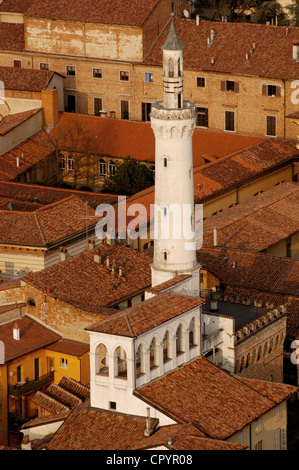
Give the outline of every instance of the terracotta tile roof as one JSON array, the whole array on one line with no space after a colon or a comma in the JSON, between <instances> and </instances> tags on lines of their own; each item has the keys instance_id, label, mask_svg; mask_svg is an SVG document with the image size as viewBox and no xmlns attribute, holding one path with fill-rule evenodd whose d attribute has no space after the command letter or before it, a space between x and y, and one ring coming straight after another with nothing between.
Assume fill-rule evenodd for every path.
<instances>
[{"instance_id":1,"label":"terracotta tile roof","mask_svg":"<svg viewBox=\"0 0 299 470\"><path fill-rule=\"evenodd\" d=\"M20 212L8 210L0 211L0 243L5 244L11 244L31 246L49 246L68 237L85 232L87 227L91 227L96 224L97 220L94 210L85 204L81 199L76 196L71 196L65 199L38 209L34 212Z\"/></svg>"},{"instance_id":2,"label":"terracotta tile roof","mask_svg":"<svg viewBox=\"0 0 299 470\"><path fill-rule=\"evenodd\" d=\"M34 395L31 400L35 405L37 405L46 410L52 414L59 414L68 412L70 409L62 403L58 401L52 397L40 391L37 391Z\"/></svg>"},{"instance_id":3,"label":"terracotta tile roof","mask_svg":"<svg viewBox=\"0 0 299 470\"><path fill-rule=\"evenodd\" d=\"M60 20L84 22L133 26L141 26L159 2L159 0L86 0L83 1L77 0L60 0L59 4L46 0L33 0L25 14L25 17L44 18L56 20Z\"/></svg>"},{"instance_id":4,"label":"terracotta tile roof","mask_svg":"<svg viewBox=\"0 0 299 470\"><path fill-rule=\"evenodd\" d=\"M269 139L254 144L246 148L242 149L221 157L221 155L214 161L194 168L194 193L195 203L201 203L226 190L267 171L294 160L298 154L298 150L296 146L296 142L282 139ZM136 194L127 200L128 204L138 203L143 205L147 210L147 214L150 215L150 205L154 203L154 186ZM214 135L214 139L221 146L223 142ZM196 130L193 136L196 137ZM206 131L202 131L204 136Z\"/></svg>"},{"instance_id":5,"label":"terracotta tile roof","mask_svg":"<svg viewBox=\"0 0 299 470\"><path fill-rule=\"evenodd\" d=\"M59 340L61 337L57 334L53 332L27 316L23 316L25 317L0 325L0 340L4 342L5 348L5 362L7 362L29 353L45 347ZM13 328L16 323L20 329L20 340L13 339Z\"/></svg>"},{"instance_id":6,"label":"terracotta tile roof","mask_svg":"<svg viewBox=\"0 0 299 470\"><path fill-rule=\"evenodd\" d=\"M0 22L0 50L16 51L21 52L25 51L24 24L20 23L21 24Z\"/></svg>"},{"instance_id":7,"label":"terracotta tile roof","mask_svg":"<svg viewBox=\"0 0 299 470\"><path fill-rule=\"evenodd\" d=\"M97 193L78 190L73 190L53 187L28 184L13 182L8 182L0 181L0 193L1 201L11 202L14 210L16 204L32 207L40 207L65 199L70 196L75 195L94 209L101 204L115 204L118 200L118 196L104 193Z\"/></svg>"},{"instance_id":8,"label":"terracotta tile roof","mask_svg":"<svg viewBox=\"0 0 299 470\"><path fill-rule=\"evenodd\" d=\"M90 396L90 392L89 388L68 376L65 376L60 380L59 385L61 387L72 394L80 399L84 402L88 400Z\"/></svg>"},{"instance_id":9,"label":"terracotta tile roof","mask_svg":"<svg viewBox=\"0 0 299 470\"><path fill-rule=\"evenodd\" d=\"M1 155L0 156L0 181L8 181L16 179L16 178L34 165L55 153L55 148L44 130L40 130L32 136L19 144L9 151ZM19 166L17 166L17 157L19 157Z\"/></svg>"},{"instance_id":10,"label":"terracotta tile roof","mask_svg":"<svg viewBox=\"0 0 299 470\"><path fill-rule=\"evenodd\" d=\"M86 353L90 351L90 346L89 344L64 338L59 341L49 346L47 349L48 350L59 352L70 355L78 357L80 357Z\"/></svg>"},{"instance_id":11,"label":"terracotta tile roof","mask_svg":"<svg viewBox=\"0 0 299 470\"><path fill-rule=\"evenodd\" d=\"M110 318L105 319L96 324L86 328L88 331L92 331L116 335L131 337L135 337L160 325L165 322L178 316L203 304L204 300L200 298L176 293L162 293L135 306L129 308L119 313L114 315Z\"/></svg>"},{"instance_id":12,"label":"terracotta tile roof","mask_svg":"<svg viewBox=\"0 0 299 470\"><path fill-rule=\"evenodd\" d=\"M109 412L104 410L81 407L77 407L71 413L49 442L48 450L127 450L148 449L158 446L164 446L173 450L242 450L246 447L241 445L208 438L195 427L190 424L163 426L156 429L152 435L148 437L144 437L145 424L145 418ZM170 448L168 443L169 438L173 441ZM153 426L155 425L155 420L152 420Z\"/></svg>"},{"instance_id":13,"label":"terracotta tile roof","mask_svg":"<svg viewBox=\"0 0 299 470\"><path fill-rule=\"evenodd\" d=\"M47 388L45 392L46 395L53 398L54 399L63 404L69 408L71 408L83 402L82 401L79 397L78 397L66 390L62 387L61 386L54 383L51 383Z\"/></svg>"},{"instance_id":14,"label":"terracotta tile roof","mask_svg":"<svg viewBox=\"0 0 299 470\"><path fill-rule=\"evenodd\" d=\"M255 385L254 379L247 379L246 383L216 367L205 359L200 358L139 389L134 391L134 394L164 413L181 423L191 423L208 436L217 439L226 439L240 431L249 424L295 393L298 388L285 384L276 384L270 393L271 386L269 382L269 390L262 393L260 384Z\"/></svg>"},{"instance_id":15,"label":"terracotta tile roof","mask_svg":"<svg viewBox=\"0 0 299 470\"><path fill-rule=\"evenodd\" d=\"M218 192L233 186L269 170L274 167L281 165L295 158L298 154L298 150L295 141L283 139L268 139L243 149L229 154L201 167L194 169L194 182L195 198L197 201L205 199Z\"/></svg>"},{"instance_id":16,"label":"terracotta tile roof","mask_svg":"<svg viewBox=\"0 0 299 470\"><path fill-rule=\"evenodd\" d=\"M44 89L48 87L50 81L53 77L56 72L49 70L29 69L12 67L0 66L0 79L5 85L5 90L11 90L26 91L39 92Z\"/></svg>"},{"instance_id":17,"label":"terracotta tile roof","mask_svg":"<svg viewBox=\"0 0 299 470\"><path fill-rule=\"evenodd\" d=\"M94 261L94 251L86 251L81 254L63 261L41 271L30 274L21 279L26 283L46 293L49 287L50 296L73 305L84 310L98 312L104 307L112 306L148 288L151 284L151 268L152 256L141 253L121 245L102 245L100 250L102 259L100 264ZM116 267L115 275L106 265L106 257L109 256L111 267L114 263ZM118 266L122 266L123 277L118 276ZM107 308L106 313L111 310ZM59 277L60 282L56 283Z\"/></svg>"},{"instance_id":18,"label":"terracotta tile roof","mask_svg":"<svg viewBox=\"0 0 299 470\"><path fill-rule=\"evenodd\" d=\"M73 144L65 139L65 134L68 135L68 130L73 127L82 129L77 146L77 151L81 151L98 154L105 156L124 158L130 155L131 157L141 161L150 162L155 162L155 139L150 123L97 117L98 116L83 115L71 113L62 113L59 121L50 133L50 137L56 142L59 148L64 149L72 148ZM193 137L193 152L194 166L201 165L206 162L205 154L213 155L217 158L224 155L240 150L261 142L266 139L251 136L239 135L200 129L195 129Z\"/></svg>"},{"instance_id":19,"label":"terracotta tile roof","mask_svg":"<svg viewBox=\"0 0 299 470\"><path fill-rule=\"evenodd\" d=\"M8 12L19 13L23 13L25 12L32 2L32 0L4 0L0 5L0 12Z\"/></svg>"},{"instance_id":20,"label":"terracotta tile roof","mask_svg":"<svg viewBox=\"0 0 299 470\"><path fill-rule=\"evenodd\" d=\"M167 290L188 279L192 276L190 275L177 275L177 276L170 280L164 282L158 285L147 290L147 292L154 294Z\"/></svg>"},{"instance_id":21,"label":"terracotta tile roof","mask_svg":"<svg viewBox=\"0 0 299 470\"><path fill-rule=\"evenodd\" d=\"M37 108L35 109L26 111L13 114L6 115L0 122L0 135L5 135L9 133L9 132L17 127L21 124L26 121L39 112L43 108ZM0 81L1 79L1 72L0 74Z\"/></svg>"},{"instance_id":22,"label":"terracotta tile roof","mask_svg":"<svg viewBox=\"0 0 299 470\"><path fill-rule=\"evenodd\" d=\"M269 77L280 79L296 79L298 75L298 62L292 59L292 44L298 41L298 27L278 26L272 26L263 24L216 22L201 20L198 27L195 20L177 18L174 23L179 37L184 46L184 68L189 69L194 69L206 71L251 76ZM165 41L169 30L168 26L146 59L147 64L160 66L162 62L162 53L161 46ZM207 39L210 35L211 29L215 30L215 39L211 45L207 47ZM269 55L269 51L272 51L273 44L276 44L275 54ZM215 60L214 65L210 64L212 56ZM251 55L249 54L255 43L255 48ZM246 61L246 54L250 55Z\"/></svg>"},{"instance_id":23,"label":"terracotta tile roof","mask_svg":"<svg viewBox=\"0 0 299 470\"><path fill-rule=\"evenodd\" d=\"M223 284L233 287L238 287L263 292L288 296L299 296L299 259L284 258L262 254L254 253L238 250L215 247L206 248L204 247L197 251L197 258L202 267L206 269L221 280ZM232 266L235 262L235 267Z\"/></svg>"},{"instance_id":24,"label":"terracotta tile roof","mask_svg":"<svg viewBox=\"0 0 299 470\"><path fill-rule=\"evenodd\" d=\"M208 438L194 426L190 424L184 425L177 424L179 425L161 426L155 433L148 437L145 437L133 447L134 450L139 449L150 449L159 446L163 446L171 450L179 450L183 451L198 450L243 450L247 447L240 444L223 441L221 440Z\"/></svg>"},{"instance_id":25,"label":"terracotta tile roof","mask_svg":"<svg viewBox=\"0 0 299 470\"><path fill-rule=\"evenodd\" d=\"M20 429L24 429L31 428L37 426L59 421L61 420L64 421L70 413L70 410L65 412L52 414L48 415L40 416L28 421L21 426Z\"/></svg>"},{"instance_id":26,"label":"terracotta tile roof","mask_svg":"<svg viewBox=\"0 0 299 470\"><path fill-rule=\"evenodd\" d=\"M279 185L222 212L206 219L203 225L203 242L204 246L213 246L213 235L214 227L217 227L218 234L217 238L219 247L234 248L250 251L262 251L299 231L298 209L299 199L299 184L292 182L284 182Z\"/></svg>"},{"instance_id":27,"label":"terracotta tile roof","mask_svg":"<svg viewBox=\"0 0 299 470\"><path fill-rule=\"evenodd\" d=\"M75 407L67 419L54 435L48 446L48 450L125 450L130 448L143 437L146 424L146 419L132 416L118 414L97 409L89 408Z\"/></svg>"}]
</instances>

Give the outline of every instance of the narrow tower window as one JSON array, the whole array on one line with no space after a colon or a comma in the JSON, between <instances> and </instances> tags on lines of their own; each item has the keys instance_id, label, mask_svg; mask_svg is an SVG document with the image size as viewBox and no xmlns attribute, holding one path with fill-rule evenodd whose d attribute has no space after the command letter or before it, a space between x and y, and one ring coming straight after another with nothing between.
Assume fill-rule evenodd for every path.
<instances>
[{"instance_id":1,"label":"narrow tower window","mask_svg":"<svg viewBox=\"0 0 299 470\"><path fill-rule=\"evenodd\" d=\"M167 159L168 158L164 157L164 167L167 167Z\"/></svg>"},{"instance_id":2,"label":"narrow tower window","mask_svg":"<svg viewBox=\"0 0 299 470\"><path fill-rule=\"evenodd\" d=\"M169 74L168 72L169 77L174 77L174 63L173 59L170 58L169 61Z\"/></svg>"},{"instance_id":3,"label":"narrow tower window","mask_svg":"<svg viewBox=\"0 0 299 470\"><path fill-rule=\"evenodd\" d=\"M179 58L178 63L178 75L180 78L181 74L181 61Z\"/></svg>"}]
</instances>

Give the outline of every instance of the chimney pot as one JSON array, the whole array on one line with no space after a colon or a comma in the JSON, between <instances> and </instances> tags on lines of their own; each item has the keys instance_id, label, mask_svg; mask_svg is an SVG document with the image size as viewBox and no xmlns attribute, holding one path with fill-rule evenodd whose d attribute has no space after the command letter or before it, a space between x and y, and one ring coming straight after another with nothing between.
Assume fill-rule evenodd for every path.
<instances>
[{"instance_id":1,"label":"chimney pot","mask_svg":"<svg viewBox=\"0 0 299 470\"><path fill-rule=\"evenodd\" d=\"M13 329L13 339L18 340L16 341L20 340L20 331L19 327L17 323L15 323Z\"/></svg>"}]
</instances>

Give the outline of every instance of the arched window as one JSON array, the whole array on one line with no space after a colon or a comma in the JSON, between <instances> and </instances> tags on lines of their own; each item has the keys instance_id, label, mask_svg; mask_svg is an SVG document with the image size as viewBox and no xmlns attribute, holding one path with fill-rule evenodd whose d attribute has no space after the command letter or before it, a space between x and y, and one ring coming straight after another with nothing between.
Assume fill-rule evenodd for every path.
<instances>
[{"instance_id":1,"label":"arched window","mask_svg":"<svg viewBox=\"0 0 299 470\"><path fill-rule=\"evenodd\" d=\"M108 171L109 175L114 175L115 173L115 171L116 167L114 162L113 161L109 161L108 166Z\"/></svg>"},{"instance_id":2,"label":"arched window","mask_svg":"<svg viewBox=\"0 0 299 470\"><path fill-rule=\"evenodd\" d=\"M169 61L168 65L169 69L169 73L168 76L170 77L174 77L174 62L172 58L170 58Z\"/></svg>"},{"instance_id":3,"label":"arched window","mask_svg":"<svg viewBox=\"0 0 299 470\"><path fill-rule=\"evenodd\" d=\"M105 345L101 343L97 348L97 352L96 353L98 365L97 368L97 373L103 375L109 375L109 369L108 358L107 349Z\"/></svg>"},{"instance_id":4,"label":"arched window","mask_svg":"<svg viewBox=\"0 0 299 470\"><path fill-rule=\"evenodd\" d=\"M99 176L105 177L106 175L106 164L104 160L102 159L100 159L99 164Z\"/></svg>"},{"instance_id":5,"label":"arched window","mask_svg":"<svg viewBox=\"0 0 299 470\"><path fill-rule=\"evenodd\" d=\"M158 352L158 346L156 338L154 337L150 345L150 368L151 370L155 368L159 365Z\"/></svg>"},{"instance_id":6,"label":"arched window","mask_svg":"<svg viewBox=\"0 0 299 470\"><path fill-rule=\"evenodd\" d=\"M248 352L246 359L245 365L245 369L249 367L250 363L250 355Z\"/></svg>"},{"instance_id":7,"label":"arched window","mask_svg":"<svg viewBox=\"0 0 299 470\"><path fill-rule=\"evenodd\" d=\"M180 324L177 330L176 335L176 351L177 355L181 354L185 352L184 337L183 327L182 324Z\"/></svg>"},{"instance_id":8,"label":"arched window","mask_svg":"<svg viewBox=\"0 0 299 470\"><path fill-rule=\"evenodd\" d=\"M257 361L261 361L260 360L262 356L262 347L260 346L258 350Z\"/></svg>"},{"instance_id":9,"label":"arched window","mask_svg":"<svg viewBox=\"0 0 299 470\"><path fill-rule=\"evenodd\" d=\"M142 344L140 344L137 349L136 354L136 360L135 358L136 366L136 375L137 377L145 373L145 368L144 353L144 349Z\"/></svg>"},{"instance_id":10,"label":"arched window","mask_svg":"<svg viewBox=\"0 0 299 470\"><path fill-rule=\"evenodd\" d=\"M171 360L171 349L170 344L171 346L170 340L170 336L169 331L167 331L164 336L163 341L163 363L165 363Z\"/></svg>"},{"instance_id":11,"label":"arched window","mask_svg":"<svg viewBox=\"0 0 299 470\"><path fill-rule=\"evenodd\" d=\"M178 63L178 76L181 76L182 71L181 68L181 61L179 58Z\"/></svg>"},{"instance_id":12,"label":"arched window","mask_svg":"<svg viewBox=\"0 0 299 470\"><path fill-rule=\"evenodd\" d=\"M195 319L193 317L192 319L189 326L189 347L191 348L194 346L198 345L198 343L196 335Z\"/></svg>"},{"instance_id":13,"label":"arched window","mask_svg":"<svg viewBox=\"0 0 299 470\"><path fill-rule=\"evenodd\" d=\"M239 368L239 373L241 373L244 367L244 359L245 361L244 357L245 356L243 356L240 361Z\"/></svg>"},{"instance_id":14,"label":"arched window","mask_svg":"<svg viewBox=\"0 0 299 470\"><path fill-rule=\"evenodd\" d=\"M268 354L270 355L272 353L273 349L273 337L270 342L269 347Z\"/></svg>"},{"instance_id":15,"label":"arched window","mask_svg":"<svg viewBox=\"0 0 299 470\"><path fill-rule=\"evenodd\" d=\"M254 350L252 354L252 357L251 364L254 364L256 359L256 350Z\"/></svg>"},{"instance_id":16,"label":"arched window","mask_svg":"<svg viewBox=\"0 0 299 470\"><path fill-rule=\"evenodd\" d=\"M120 346L118 347L117 347L114 353L114 360L115 372L114 376L116 377L127 378L127 359L125 350Z\"/></svg>"}]
</instances>

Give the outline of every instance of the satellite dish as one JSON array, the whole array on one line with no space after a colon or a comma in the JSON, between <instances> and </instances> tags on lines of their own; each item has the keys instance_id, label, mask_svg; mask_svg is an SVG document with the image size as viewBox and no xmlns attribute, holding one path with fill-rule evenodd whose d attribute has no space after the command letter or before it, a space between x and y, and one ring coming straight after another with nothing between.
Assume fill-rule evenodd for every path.
<instances>
[{"instance_id":1,"label":"satellite dish","mask_svg":"<svg viewBox=\"0 0 299 470\"><path fill-rule=\"evenodd\" d=\"M185 18L189 18L189 13L185 8L183 11L183 14Z\"/></svg>"}]
</instances>

